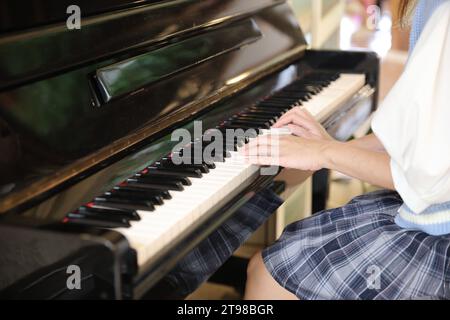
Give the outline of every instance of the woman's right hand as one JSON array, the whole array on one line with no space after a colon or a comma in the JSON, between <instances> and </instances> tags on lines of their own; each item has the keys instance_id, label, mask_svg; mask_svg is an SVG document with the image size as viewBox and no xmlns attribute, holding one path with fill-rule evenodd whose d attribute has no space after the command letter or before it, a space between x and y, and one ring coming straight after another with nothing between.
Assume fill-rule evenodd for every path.
<instances>
[{"instance_id":1,"label":"woman's right hand","mask_svg":"<svg viewBox=\"0 0 450 320\"><path fill-rule=\"evenodd\" d=\"M275 128L288 127L294 135L304 138L308 139L323 140L327 140L331 141L336 140L330 136L323 126L318 122L315 119L307 110L301 107L295 107L282 116L272 127Z\"/></svg>"}]
</instances>

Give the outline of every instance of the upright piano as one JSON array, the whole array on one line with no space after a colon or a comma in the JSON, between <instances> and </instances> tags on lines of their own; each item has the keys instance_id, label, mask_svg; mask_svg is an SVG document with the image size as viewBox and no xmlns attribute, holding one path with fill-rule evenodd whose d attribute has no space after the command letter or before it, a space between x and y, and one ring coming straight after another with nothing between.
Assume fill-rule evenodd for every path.
<instances>
[{"instance_id":1,"label":"upright piano","mask_svg":"<svg viewBox=\"0 0 450 320\"><path fill-rule=\"evenodd\" d=\"M276 175L261 175L258 167L239 162L238 149L249 140L235 141L214 161L177 165L173 160L173 153L190 151L198 141L193 141L176 150L179 143L172 134L176 128L202 137L210 129L269 129L276 119L293 107L304 106L337 138L345 140L371 115L377 104L379 62L375 53L310 50L297 20L289 4L283 0L95 0L36 0L29 2L25 11L21 1L5 0L0 3L0 297L11 299L31 298L44 299L139 299L155 286L187 254L229 218L257 192L271 184ZM81 11L80 28L69 28L67 7L76 4ZM79 288L67 286L73 265L82 270Z\"/></svg>"}]
</instances>

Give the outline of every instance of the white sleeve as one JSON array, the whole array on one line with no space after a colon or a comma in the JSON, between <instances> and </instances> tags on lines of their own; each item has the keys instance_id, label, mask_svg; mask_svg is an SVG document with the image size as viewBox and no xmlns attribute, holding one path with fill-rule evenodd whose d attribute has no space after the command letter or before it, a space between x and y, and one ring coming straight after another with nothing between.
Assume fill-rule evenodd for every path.
<instances>
[{"instance_id":1,"label":"white sleeve","mask_svg":"<svg viewBox=\"0 0 450 320\"><path fill-rule=\"evenodd\" d=\"M391 91L376 113L372 123L372 129L384 146L391 158L391 169L395 187L408 207L418 214L431 205L450 201L450 2L446 0L435 12L426 26L412 54L403 74Z\"/></svg>"}]
</instances>

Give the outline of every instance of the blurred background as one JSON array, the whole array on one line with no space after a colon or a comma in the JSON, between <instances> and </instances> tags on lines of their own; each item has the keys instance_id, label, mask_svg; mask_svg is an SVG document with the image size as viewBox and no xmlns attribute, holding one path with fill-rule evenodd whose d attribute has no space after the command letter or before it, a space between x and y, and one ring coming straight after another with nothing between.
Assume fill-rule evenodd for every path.
<instances>
[{"instance_id":1,"label":"blurred background","mask_svg":"<svg viewBox=\"0 0 450 320\"><path fill-rule=\"evenodd\" d=\"M397 11L400 0L290 0L291 5L305 34L310 47L316 49L366 50L374 51L379 55L381 62L380 87L380 101L382 101L401 74L403 70L408 57L409 33L408 27L398 21ZM247 258L277 239L286 225L292 222L309 216L323 207L332 208L342 206L357 195L374 190L375 187L335 172L330 172L322 177L310 178L306 180L302 178L302 173L296 172L290 172L280 179L288 183L284 198L290 197L273 217L242 247L237 251L236 256ZM192 299L239 299L240 295L231 288L214 283L207 283L189 297ZM366 134L370 129L370 119L358 131L355 138ZM316 186L319 179L325 179L329 189L325 192ZM323 203L322 207L316 205L317 199Z\"/></svg>"}]
</instances>

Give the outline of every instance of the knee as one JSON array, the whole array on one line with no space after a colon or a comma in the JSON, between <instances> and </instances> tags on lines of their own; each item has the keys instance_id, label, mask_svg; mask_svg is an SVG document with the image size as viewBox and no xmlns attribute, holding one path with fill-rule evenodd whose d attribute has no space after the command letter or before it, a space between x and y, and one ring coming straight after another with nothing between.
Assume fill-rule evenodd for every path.
<instances>
[{"instance_id":1,"label":"knee","mask_svg":"<svg viewBox=\"0 0 450 320\"><path fill-rule=\"evenodd\" d=\"M264 268L265 268L264 263L262 257L262 253L263 252L259 251L250 259L247 269L247 278L250 278L260 273L263 267Z\"/></svg>"},{"instance_id":2,"label":"knee","mask_svg":"<svg viewBox=\"0 0 450 320\"><path fill-rule=\"evenodd\" d=\"M263 260L262 253L259 252L253 256L250 261L247 270L247 281L244 299L249 300L256 300L279 299L297 299L297 297L279 285L274 279L268 271Z\"/></svg>"}]
</instances>

